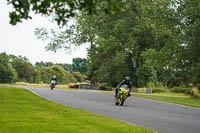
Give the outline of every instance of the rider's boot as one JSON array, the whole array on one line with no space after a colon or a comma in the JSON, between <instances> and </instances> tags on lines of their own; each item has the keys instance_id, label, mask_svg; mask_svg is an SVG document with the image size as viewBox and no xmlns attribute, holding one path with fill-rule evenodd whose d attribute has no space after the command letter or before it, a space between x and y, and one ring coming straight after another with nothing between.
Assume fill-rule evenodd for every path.
<instances>
[{"instance_id":1,"label":"rider's boot","mask_svg":"<svg viewBox=\"0 0 200 133\"><path fill-rule=\"evenodd\" d=\"M117 97L118 95L118 88L116 88L114 97Z\"/></svg>"},{"instance_id":2,"label":"rider's boot","mask_svg":"<svg viewBox=\"0 0 200 133\"><path fill-rule=\"evenodd\" d=\"M118 95L119 94L115 94L114 97L117 97Z\"/></svg>"},{"instance_id":3,"label":"rider's boot","mask_svg":"<svg viewBox=\"0 0 200 133\"><path fill-rule=\"evenodd\" d=\"M131 95L129 91L128 96L129 98Z\"/></svg>"}]
</instances>

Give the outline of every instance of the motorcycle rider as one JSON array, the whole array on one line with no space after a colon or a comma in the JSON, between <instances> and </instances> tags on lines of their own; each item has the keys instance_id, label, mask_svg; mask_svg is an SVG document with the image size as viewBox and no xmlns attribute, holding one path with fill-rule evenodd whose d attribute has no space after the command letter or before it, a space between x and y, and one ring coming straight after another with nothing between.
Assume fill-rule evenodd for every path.
<instances>
[{"instance_id":1,"label":"motorcycle rider","mask_svg":"<svg viewBox=\"0 0 200 133\"><path fill-rule=\"evenodd\" d=\"M132 87L131 89L132 85L132 82L128 79L131 79L129 77L125 77L125 79L116 87L115 92L115 98L118 94L119 88L124 85L127 85L129 89L128 96L129 98L130 94Z\"/></svg>"},{"instance_id":2,"label":"motorcycle rider","mask_svg":"<svg viewBox=\"0 0 200 133\"><path fill-rule=\"evenodd\" d=\"M57 84L57 80L55 74L51 79L51 81L55 81L55 86Z\"/></svg>"}]
</instances>

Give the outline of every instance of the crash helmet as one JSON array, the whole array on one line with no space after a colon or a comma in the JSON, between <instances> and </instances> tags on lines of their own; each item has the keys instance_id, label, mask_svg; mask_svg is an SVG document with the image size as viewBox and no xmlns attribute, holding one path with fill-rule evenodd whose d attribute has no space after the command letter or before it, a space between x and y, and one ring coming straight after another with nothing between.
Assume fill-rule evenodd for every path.
<instances>
[{"instance_id":1,"label":"crash helmet","mask_svg":"<svg viewBox=\"0 0 200 133\"><path fill-rule=\"evenodd\" d=\"M126 79L124 80L129 81L130 78L128 76L124 78Z\"/></svg>"}]
</instances>

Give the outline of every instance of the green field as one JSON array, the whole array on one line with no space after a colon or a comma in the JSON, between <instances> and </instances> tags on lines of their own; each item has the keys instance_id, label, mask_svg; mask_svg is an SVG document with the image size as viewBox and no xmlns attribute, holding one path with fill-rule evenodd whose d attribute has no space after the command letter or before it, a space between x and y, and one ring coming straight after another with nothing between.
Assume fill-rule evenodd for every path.
<instances>
[{"instance_id":1,"label":"green field","mask_svg":"<svg viewBox=\"0 0 200 133\"><path fill-rule=\"evenodd\" d=\"M0 133L154 133L151 130L136 126L117 120L85 111L68 107L58 104L49 101L45 99L39 97L26 90L18 88L9 87L0 87Z\"/></svg>"},{"instance_id":2,"label":"green field","mask_svg":"<svg viewBox=\"0 0 200 133\"><path fill-rule=\"evenodd\" d=\"M200 99L191 98L191 96L189 95L178 93L157 93L149 94L137 93L133 93L133 96L141 97L143 98L147 98L155 100L163 101L173 103L180 104L188 106L200 108Z\"/></svg>"}]
</instances>

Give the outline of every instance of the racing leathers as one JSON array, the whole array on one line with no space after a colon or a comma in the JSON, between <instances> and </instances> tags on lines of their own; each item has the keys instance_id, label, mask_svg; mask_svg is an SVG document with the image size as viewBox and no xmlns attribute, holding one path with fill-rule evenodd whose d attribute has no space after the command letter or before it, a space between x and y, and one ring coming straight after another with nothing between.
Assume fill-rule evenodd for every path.
<instances>
[{"instance_id":1,"label":"racing leathers","mask_svg":"<svg viewBox=\"0 0 200 133\"><path fill-rule=\"evenodd\" d=\"M127 86L129 89L128 96L130 96L130 94L132 87L131 89L132 85L132 82L128 80L125 79L116 87L115 92L115 98L118 94L119 88L124 85L128 85Z\"/></svg>"}]
</instances>

